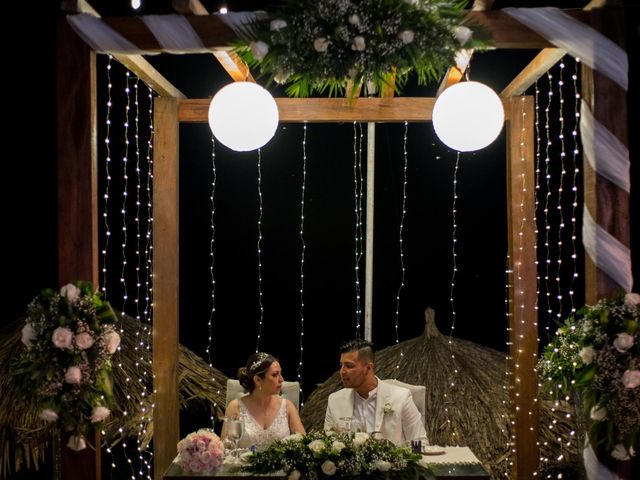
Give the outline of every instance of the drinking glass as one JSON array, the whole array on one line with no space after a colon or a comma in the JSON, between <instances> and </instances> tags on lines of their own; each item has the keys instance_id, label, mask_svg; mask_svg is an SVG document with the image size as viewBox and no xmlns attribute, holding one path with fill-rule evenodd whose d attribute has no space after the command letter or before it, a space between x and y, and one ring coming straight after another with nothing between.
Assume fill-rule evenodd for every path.
<instances>
[{"instance_id":1,"label":"drinking glass","mask_svg":"<svg viewBox=\"0 0 640 480\"><path fill-rule=\"evenodd\" d=\"M365 432L366 430L365 424L361 421L357 419L353 419L350 424L350 431L353 432Z\"/></svg>"},{"instance_id":2,"label":"drinking glass","mask_svg":"<svg viewBox=\"0 0 640 480\"><path fill-rule=\"evenodd\" d=\"M226 434L227 438L233 441L234 447L232 451L232 456L237 457L238 455L238 443L243 434L244 430L244 426L243 422L240 418L230 417L225 418L226 426Z\"/></svg>"},{"instance_id":3,"label":"drinking glass","mask_svg":"<svg viewBox=\"0 0 640 480\"><path fill-rule=\"evenodd\" d=\"M353 417L341 417L338 419L342 422L341 423L340 427L341 431L351 432L351 423L356 419Z\"/></svg>"}]
</instances>

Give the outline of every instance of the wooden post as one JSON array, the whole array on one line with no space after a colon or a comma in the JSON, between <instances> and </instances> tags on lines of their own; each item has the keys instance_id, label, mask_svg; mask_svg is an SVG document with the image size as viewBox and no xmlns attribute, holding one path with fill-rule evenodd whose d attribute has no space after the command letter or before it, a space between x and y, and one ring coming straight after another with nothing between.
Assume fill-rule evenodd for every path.
<instances>
[{"instance_id":1,"label":"wooden post","mask_svg":"<svg viewBox=\"0 0 640 480\"><path fill-rule=\"evenodd\" d=\"M367 141L367 194L366 199L367 203L366 214L366 247L365 270L365 313L364 336L365 340L372 341L372 313L373 269L374 225L374 195L375 165L375 122L368 122Z\"/></svg>"},{"instance_id":2,"label":"wooden post","mask_svg":"<svg viewBox=\"0 0 640 480\"><path fill-rule=\"evenodd\" d=\"M584 208L588 210L595 223L601 227L626 247L630 248L630 227L629 194L619 187L594 171L585 157L584 166ZM624 145L628 147L627 99L625 90L603 74L583 65L582 72L582 98L591 111L595 120L604 126ZM590 257L585 254L585 302L592 305L600 298L611 296L618 292L621 286L596 266ZM619 45L624 46L625 29L619 27L624 24L623 11L615 9L594 9L589 12L591 17L591 25Z\"/></svg>"},{"instance_id":3,"label":"wooden post","mask_svg":"<svg viewBox=\"0 0 640 480\"><path fill-rule=\"evenodd\" d=\"M537 376L535 372L537 364L537 337L536 283L534 159L534 104L532 96L509 98L509 121L507 125L507 213L509 244L509 354L510 394L512 405L512 428L513 446L516 456L512 478L532 478L538 467L539 455L538 442L538 431Z\"/></svg>"},{"instance_id":4,"label":"wooden post","mask_svg":"<svg viewBox=\"0 0 640 480\"><path fill-rule=\"evenodd\" d=\"M179 437L178 361L179 355L179 188L179 140L178 101L174 98L156 98L154 105L154 153L153 212L154 219L153 260L154 291L153 302L153 370L156 399L154 411L154 478L160 480L176 455L176 447Z\"/></svg>"},{"instance_id":5,"label":"wooden post","mask_svg":"<svg viewBox=\"0 0 640 480\"><path fill-rule=\"evenodd\" d=\"M99 281L98 258L97 126L96 61L95 53L72 31L65 19L61 17L57 22L56 79L57 150L58 242L58 281L60 285L79 280L91 281L97 288ZM95 431L94 438L86 440L95 442L95 451L90 448L76 452L66 447L67 434L61 442L52 442L61 449L60 463L62 479L91 478L101 480L101 464L100 431Z\"/></svg>"}]
</instances>

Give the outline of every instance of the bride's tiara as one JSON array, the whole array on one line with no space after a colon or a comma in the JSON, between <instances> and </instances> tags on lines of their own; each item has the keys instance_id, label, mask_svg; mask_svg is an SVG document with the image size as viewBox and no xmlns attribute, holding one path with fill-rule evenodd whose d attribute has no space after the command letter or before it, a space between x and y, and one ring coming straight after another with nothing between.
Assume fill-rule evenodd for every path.
<instances>
[{"instance_id":1,"label":"bride's tiara","mask_svg":"<svg viewBox=\"0 0 640 480\"><path fill-rule=\"evenodd\" d=\"M269 356L267 353L261 352L259 353L258 354L257 359L250 365L249 369L249 373L250 373L256 370Z\"/></svg>"}]
</instances>

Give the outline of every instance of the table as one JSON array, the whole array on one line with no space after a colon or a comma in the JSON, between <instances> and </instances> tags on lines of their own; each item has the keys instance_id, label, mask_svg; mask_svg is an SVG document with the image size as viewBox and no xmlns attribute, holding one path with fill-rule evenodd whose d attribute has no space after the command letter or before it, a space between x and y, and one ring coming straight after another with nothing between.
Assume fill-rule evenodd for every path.
<instances>
[{"instance_id":1,"label":"table","mask_svg":"<svg viewBox=\"0 0 640 480\"><path fill-rule=\"evenodd\" d=\"M423 455L423 463L430 469L425 480L489 480L490 476L477 458L468 447L443 447L445 453L438 455ZM261 475L230 470L224 467L220 470L212 474L185 473L177 462L173 462L163 477L164 480L186 480L196 478L207 478L219 480L263 480L286 478L286 475L282 472Z\"/></svg>"}]
</instances>

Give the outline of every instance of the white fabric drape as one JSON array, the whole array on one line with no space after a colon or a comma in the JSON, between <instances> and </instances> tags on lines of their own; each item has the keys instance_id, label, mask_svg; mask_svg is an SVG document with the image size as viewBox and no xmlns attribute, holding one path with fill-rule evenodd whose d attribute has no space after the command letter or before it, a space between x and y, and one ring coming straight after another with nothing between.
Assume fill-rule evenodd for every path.
<instances>
[{"instance_id":1,"label":"white fabric drape","mask_svg":"<svg viewBox=\"0 0 640 480\"><path fill-rule=\"evenodd\" d=\"M589 26L573 18L555 7L533 8L519 8L509 7L501 10L513 17L523 24L535 31L554 45L565 50L580 61L619 84L623 89L628 90L628 58L625 51L608 38Z\"/></svg>"},{"instance_id":2,"label":"white fabric drape","mask_svg":"<svg viewBox=\"0 0 640 480\"><path fill-rule=\"evenodd\" d=\"M145 25L146 25L162 47L169 53L199 53L208 52L209 50L205 48L200 38L191 25L183 15L147 15L140 17Z\"/></svg>"},{"instance_id":3,"label":"white fabric drape","mask_svg":"<svg viewBox=\"0 0 640 480\"><path fill-rule=\"evenodd\" d=\"M84 13L68 15L67 19L74 31L97 53L118 53L137 54L144 53L140 49L103 22L100 18Z\"/></svg>"},{"instance_id":4,"label":"white fabric drape","mask_svg":"<svg viewBox=\"0 0 640 480\"><path fill-rule=\"evenodd\" d=\"M630 192L630 165L628 148L614 135L605 127L595 119L587 104L582 100L581 105L580 129L584 155L594 170L627 192Z\"/></svg>"},{"instance_id":5,"label":"white fabric drape","mask_svg":"<svg viewBox=\"0 0 640 480\"><path fill-rule=\"evenodd\" d=\"M633 282L631 267L631 259L630 250L603 228L596 224L587 208L584 208L583 215L582 239L585 251L596 265L622 287L626 292L630 292L632 288Z\"/></svg>"},{"instance_id":6,"label":"white fabric drape","mask_svg":"<svg viewBox=\"0 0 640 480\"><path fill-rule=\"evenodd\" d=\"M602 464L599 461L591 445L587 445L583 450L583 460L585 468L585 472L588 480L620 480L620 477L612 472Z\"/></svg>"}]
</instances>

